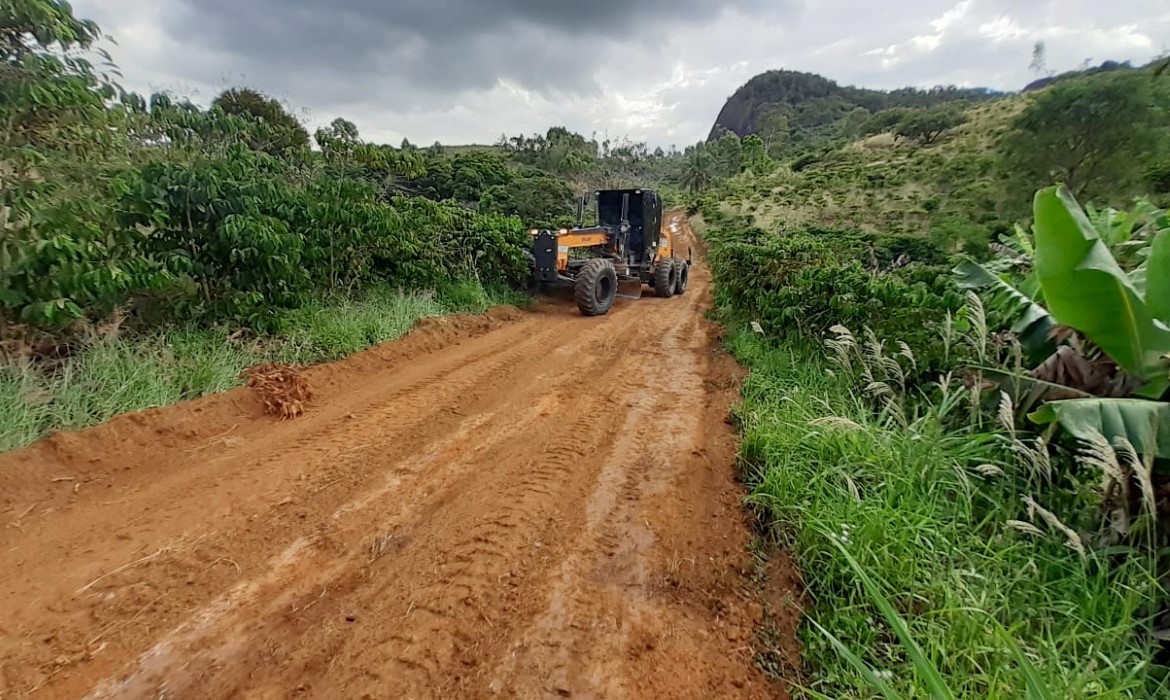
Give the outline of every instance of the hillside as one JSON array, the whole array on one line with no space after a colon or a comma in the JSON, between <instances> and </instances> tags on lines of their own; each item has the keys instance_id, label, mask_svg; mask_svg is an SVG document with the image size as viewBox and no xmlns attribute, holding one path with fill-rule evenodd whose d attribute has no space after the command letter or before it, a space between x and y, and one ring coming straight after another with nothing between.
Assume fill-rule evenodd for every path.
<instances>
[{"instance_id":1,"label":"hillside","mask_svg":"<svg viewBox=\"0 0 1170 700\"><path fill-rule=\"evenodd\" d=\"M730 97L720 112L710 133L709 140L714 140L729 131L741 137L756 133L769 142L772 132L815 132L829 127L856 112L860 116L896 107L919 108L966 100L986 100L1002 94L985 88L964 89L951 86L922 90L912 88L884 91L839 85L834 81L817 74L785 70L772 70L756 76L741 87Z\"/></svg>"},{"instance_id":2,"label":"hillside","mask_svg":"<svg viewBox=\"0 0 1170 700\"><path fill-rule=\"evenodd\" d=\"M741 129L753 113L764 113L763 131L757 134L766 144L768 158L750 165L740 161L740 173L727 180L720 205L724 212L747 213L763 230L844 230L926 237L948 252L976 252L1027 216L1032 192L1051 181L1063 166L1055 161L1027 174L1020 171L1021 158L1005 162L1004 137L1023 128L1018 120L1029 105L1046 100L1051 120L1096 120L1094 129L1110 140L1101 154L1113 153L1124 143L1132 158L1113 158L1111 174L1078 193L1104 205L1123 206L1142 194L1162 203L1167 191L1166 106L1170 104L1170 81L1157 79L1154 65L1138 68L1107 61L1098 67L1057 76L1050 85L1012 94L954 90L881 92L841 86L813 74L774 71L758 76L740 89L720 114L716 130L726 123ZM726 132L705 146L714 159L736 139ZM1085 112L1091 95L1116 105L1098 113ZM1140 125L1127 114L1142 104L1148 109ZM1061 137L1053 135L1052 144L1035 143L1033 149L1058 148ZM1023 155L1022 162L1033 161L1042 150ZM1099 156L1081 153L1084 163ZM1053 131L1054 121L1039 131ZM1117 112L1116 120L1100 116ZM937 126L921 130L934 119Z\"/></svg>"},{"instance_id":3,"label":"hillside","mask_svg":"<svg viewBox=\"0 0 1170 700\"><path fill-rule=\"evenodd\" d=\"M1167 568L1164 503L1166 440L1141 440L1146 425L1165 424L1169 389L1170 217L1170 81L1163 70L1089 70L1016 95L918 108L856 106L839 120L803 129L782 117L816 105L842 105L847 98L823 79L801 78L766 130L741 138L727 132L689 151L685 176L707 249L719 319L729 328L727 344L750 370L734 420L742 432L741 471L753 493L746 499L803 575L801 698L1166 698L1170 602L1165 587L1142 584ZM765 648L762 657L779 676L792 677L783 655ZM745 113L762 99L745 87L738 106ZM1149 331L1159 335L1158 350L1138 354ZM1114 494L1143 492L1144 505ZM1105 418L1113 410L1129 413L1123 422ZM1158 522L1147 531L1128 524Z\"/></svg>"},{"instance_id":4,"label":"hillside","mask_svg":"<svg viewBox=\"0 0 1170 700\"><path fill-rule=\"evenodd\" d=\"M1008 223L1001 215L1003 194L996 181L995 140L1025 104L1026 97L1013 96L985 102L965 111L966 122L935 144L924 145L897 138L889 132L852 140L839 147L802 157L765 174L741 176L730 182L723 205L726 210L741 209L751 214L759 226L769 230L798 228L853 229L874 233L924 235L954 251L985 240L997 229L1007 230Z\"/></svg>"}]
</instances>

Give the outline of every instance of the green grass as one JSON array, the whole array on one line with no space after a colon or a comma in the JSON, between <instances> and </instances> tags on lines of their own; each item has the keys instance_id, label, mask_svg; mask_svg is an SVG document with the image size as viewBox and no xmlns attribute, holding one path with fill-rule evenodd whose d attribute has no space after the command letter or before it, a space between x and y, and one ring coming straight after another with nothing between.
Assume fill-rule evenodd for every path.
<instances>
[{"instance_id":1,"label":"green grass","mask_svg":"<svg viewBox=\"0 0 1170 700\"><path fill-rule=\"evenodd\" d=\"M741 333L730 336L730 349L751 371L737 415L743 432L742 467L751 489L750 504L762 514L772 533L791 547L804 574L810 605L803 630L808 698L1170 698L1161 668L1152 663L1157 644L1141 634L1161 595L1150 557L1135 551L1090 551L1083 557L1065 546L1065 537L1036 519L1043 534L1025 534L1007 523L1029 520L1022 498L1030 495L1063 515L1078 501L1091 522L1094 483L1088 478L1082 492L1060 493L1056 484L1034 493L1035 476L1010 456L1005 430L992 418L972 419L966 392L955 381L947 398L907 397L904 420L897 411L878 412L859 378L828 362L823 351L782 342L777 348L755 335ZM985 477L980 465L996 465L1004 474Z\"/></svg>"},{"instance_id":2,"label":"green grass","mask_svg":"<svg viewBox=\"0 0 1170 700\"><path fill-rule=\"evenodd\" d=\"M461 282L437 292L405 292L376 288L355 299L337 298L290 313L285 330L278 335L243 340L230 338L228 329L183 328L137 337L119 337L92 342L52 368L28 364L0 367L0 452L29 444L54 431L78 429L99 424L119 414L164 406L238 386L238 374L248 366L268 360L304 364L333 360L402 336L421 318L459 312L481 313L497 303L524 304L524 297L512 291L487 290L475 282Z\"/></svg>"}]
</instances>

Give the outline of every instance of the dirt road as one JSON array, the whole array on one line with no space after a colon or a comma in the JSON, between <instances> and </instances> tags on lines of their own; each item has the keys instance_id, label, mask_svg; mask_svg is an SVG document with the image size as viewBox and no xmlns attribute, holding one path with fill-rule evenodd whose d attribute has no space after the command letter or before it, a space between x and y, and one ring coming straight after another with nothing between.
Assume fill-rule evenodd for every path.
<instances>
[{"instance_id":1,"label":"dirt road","mask_svg":"<svg viewBox=\"0 0 1170 700\"><path fill-rule=\"evenodd\" d=\"M118 420L93 430L59 435L0 461L0 698L497 698L752 698L778 695L752 664L760 608L744 583L746 533L732 472L735 439L724 419L735 389L735 365L718 353L703 312L708 302L708 278L700 266L685 297L622 302L606 318L581 318L570 304L545 303L532 311L497 310L483 317L431 320L402 340L306 373L315 395L304 417L282 423L266 415L247 388Z\"/></svg>"}]
</instances>

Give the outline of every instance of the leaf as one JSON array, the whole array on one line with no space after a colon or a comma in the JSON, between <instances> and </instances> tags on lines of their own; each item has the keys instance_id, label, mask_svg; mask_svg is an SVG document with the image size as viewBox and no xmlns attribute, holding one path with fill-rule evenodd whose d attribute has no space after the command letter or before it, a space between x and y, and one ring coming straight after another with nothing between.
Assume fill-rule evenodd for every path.
<instances>
[{"instance_id":1,"label":"leaf","mask_svg":"<svg viewBox=\"0 0 1170 700\"><path fill-rule=\"evenodd\" d=\"M1027 700L1053 700L1054 696L1048 689L1036 669L1013 638L1005 632L1003 636L1024 677L1027 690Z\"/></svg>"},{"instance_id":2,"label":"leaf","mask_svg":"<svg viewBox=\"0 0 1170 700\"><path fill-rule=\"evenodd\" d=\"M1113 257L1067 189L1058 187L1038 191L1035 201L1036 270L1047 306L1054 320L1082 332L1129 373L1145 383L1138 395L1157 399L1170 385L1170 362L1165 357L1170 351L1170 328L1156 319L1132 282ZM1170 271L1151 268L1148 276L1170 275Z\"/></svg>"},{"instance_id":3,"label":"leaf","mask_svg":"<svg viewBox=\"0 0 1170 700\"><path fill-rule=\"evenodd\" d=\"M901 700L900 696L893 691L867 664L834 635L810 617L809 622L827 639L834 648L872 687L879 692L888 700Z\"/></svg>"},{"instance_id":4,"label":"leaf","mask_svg":"<svg viewBox=\"0 0 1170 700\"><path fill-rule=\"evenodd\" d=\"M1078 439L1089 440L1098 435L1104 435L1111 443L1117 438L1125 437L1140 455L1170 458L1170 404L1162 402L1119 398L1094 398L1056 401L1046 404L1029 416L1035 423L1044 424L1056 422Z\"/></svg>"},{"instance_id":5,"label":"leaf","mask_svg":"<svg viewBox=\"0 0 1170 700\"><path fill-rule=\"evenodd\" d=\"M1028 234L1023 227L1018 224L1014 226L1014 235L1016 243L1022 253L1029 258L1033 258L1035 253L1033 242Z\"/></svg>"},{"instance_id":6,"label":"leaf","mask_svg":"<svg viewBox=\"0 0 1170 700\"><path fill-rule=\"evenodd\" d=\"M1170 325L1170 230L1162 230L1154 237L1149 250L1149 256L1143 265L1145 269L1146 283L1145 296L1147 304L1154 317Z\"/></svg>"},{"instance_id":7,"label":"leaf","mask_svg":"<svg viewBox=\"0 0 1170 700\"><path fill-rule=\"evenodd\" d=\"M1031 371L1033 375L1040 380L1088 394L1094 397L1118 397L1130 395L1136 386L1133 378L1118 371L1117 366L1106 356L1097 353L1091 357L1081 350L1071 345L1063 345L1044 362ZM1065 396L1048 396L1053 399L1075 397L1066 394Z\"/></svg>"},{"instance_id":8,"label":"leaf","mask_svg":"<svg viewBox=\"0 0 1170 700\"><path fill-rule=\"evenodd\" d=\"M1036 303L1028 296L983 266L973 261L965 260L952 270L956 276L959 288L976 290L990 287L994 296L1006 299L1008 304L1012 305L1019 316L1013 322L1011 329L1017 336L1033 361L1038 361L1052 353L1054 345L1049 339L1050 332L1055 324L1048 310Z\"/></svg>"},{"instance_id":9,"label":"leaf","mask_svg":"<svg viewBox=\"0 0 1170 700\"><path fill-rule=\"evenodd\" d=\"M925 684L933 700L954 700L954 696L936 666L927 658L925 653L911 635L906 621L901 617L882 593L878 585L864 570L856 560L836 538L829 536L829 540L839 551L846 560L848 564L861 581L865 589L901 642L912 662L917 675Z\"/></svg>"}]
</instances>

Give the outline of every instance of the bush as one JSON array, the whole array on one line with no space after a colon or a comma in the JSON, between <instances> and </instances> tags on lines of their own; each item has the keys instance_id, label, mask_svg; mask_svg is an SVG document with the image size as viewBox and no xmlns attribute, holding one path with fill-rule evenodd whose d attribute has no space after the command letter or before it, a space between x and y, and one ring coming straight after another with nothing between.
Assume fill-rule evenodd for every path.
<instances>
[{"instance_id":1,"label":"bush","mask_svg":"<svg viewBox=\"0 0 1170 700\"><path fill-rule=\"evenodd\" d=\"M435 288L459 279L477 279L492 285L523 285L529 268L524 256L528 241L518 220L498 214L477 214L453 202L401 197L381 202L378 188L365 179L339 178L324 173L297 186L284 162L240 146L223 158L186 163L161 160L126 172L122 177L121 224L128 231L151 230L138 253L161 264L176 281L163 296L154 295L178 320L230 320L266 330L276 330L284 316L282 310L298 308L324 292L354 291L369 283L387 283L406 289Z\"/></svg>"},{"instance_id":2,"label":"bush","mask_svg":"<svg viewBox=\"0 0 1170 700\"><path fill-rule=\"evenodd\" d=\"M816 230L770 235L759 229L731 222L708 234L718 303L747 320L757 321L771 337L798 336L819 342L832 326L839 324L859 329L867 325L881 337L893 337L907 342L919 356L919 370L930 377L944 366L944 347L938 342L948 313L958 312L963 298L951 284L946 256L930 242L916 237Z\"/></svg>"},{"instance_id":3,"label":"bush","mask_svg":"<svg viewBox=\"0 0 1170 700\"><path fill-rule=\"evenodd\" d=\"M899 123L901 123L912 110L905 108L892 108L879 111L866 119L860 126L860 134L869 136L882 133L893 132Z\"/></svg>"},{"instance_id":4,"label":"bush","mask_svg":"<svg viewBox=\"0 0 1170 700\"><path fill-rule=\"evenodd\" d=\"M1147 170L1146 176L1154 193L1161 194L1170 194L1170 161L1151 165Z\"/></svg>"},{"instance_id":5,"label":"bush","mask_svg":"<svg viewBox=\"0 0 1170 700\"><path fill-rule=\"evenodd\" d=\"M493 185L485 190L479 202L479 211L486 213L494 213L518 217L526 227L557 228L572 225L574 212L573 205L573 192L563 180L534 169L528 169L506 184Z\"/></svg>"},{"instance_id":6,"label":"bush","mask_svg":"<svg viewBox=\"0 0 1170 700\"><path fill-rule=\"evenodd\" d=\"M966 117L958 111L948 107L937 107L924 110L914 110L903 118L896 126L895 133L898 137L913 140L925 145L936 142L944 133L965 123Z\"/></svg>"}]
</instances>

